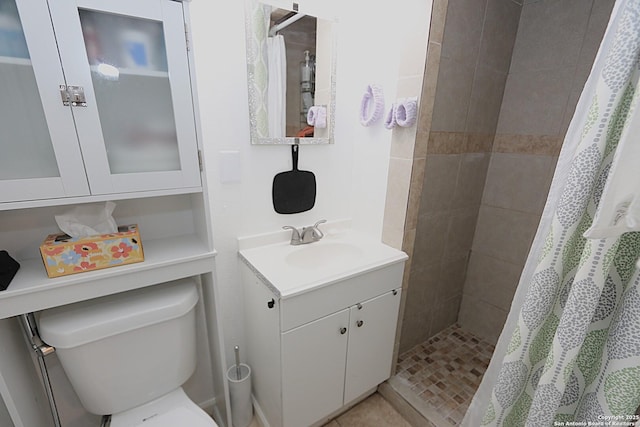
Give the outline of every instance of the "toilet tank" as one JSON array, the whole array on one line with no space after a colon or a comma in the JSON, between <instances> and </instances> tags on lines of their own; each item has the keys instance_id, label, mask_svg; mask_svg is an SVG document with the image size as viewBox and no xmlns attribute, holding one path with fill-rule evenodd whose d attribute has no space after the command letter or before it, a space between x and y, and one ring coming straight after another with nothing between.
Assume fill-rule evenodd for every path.
<instances>
[{"instance_id":1,"label":"toilet tank","mask_svg":"<svg viewBox=\"0 0 640 427\"><path fill-rule=\"evenodd\" d=\"M87 411L98 415L112 414L133 408L165 394L181 386L194 372L196 360L196 335L195 306L198 300L197 284L191 279L183 279L141 289L59 307L42 312L39 321L40 335L46 343L56 348L56 354L81 402Z\"/></svg>"}]
</instances>

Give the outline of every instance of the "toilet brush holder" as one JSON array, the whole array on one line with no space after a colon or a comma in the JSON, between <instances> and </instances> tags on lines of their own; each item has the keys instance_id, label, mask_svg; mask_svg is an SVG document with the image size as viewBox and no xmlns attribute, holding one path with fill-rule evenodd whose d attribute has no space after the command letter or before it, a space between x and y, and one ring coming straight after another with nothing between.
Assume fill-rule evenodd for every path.
<instances>
[{"instance_id":1,"label":"toilet brush holder","mask_svg":"<svg viewBox=\"0 0 640 427\"><path fill-rule=\"evenodd\" d=\"M247 427L251 423L253 416L253 410L251 398L251 370L248 365L241 363L239 371L236 365L231 366L227 372L227 379L229 383L230 399L232 422L233 427Z\"/></svg>"}]
</instances>

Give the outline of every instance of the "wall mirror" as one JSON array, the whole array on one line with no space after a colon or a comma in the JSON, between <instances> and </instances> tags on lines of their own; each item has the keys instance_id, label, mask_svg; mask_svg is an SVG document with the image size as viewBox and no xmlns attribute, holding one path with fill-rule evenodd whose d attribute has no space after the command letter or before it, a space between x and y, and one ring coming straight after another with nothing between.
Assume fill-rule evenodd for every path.
<instances>
[{"instance_id":1,"label":"wall mirror","mask_svg":"<svg viewBox=\"0 0 640 427\"><path fill-rule=\"evenodd\" d=\"M321 17L319 11L305 10L305 4L270 0L265 1L246 0L246 30L251 144L328 144L333 142L336 81L336 20Z\"/></svg>"}]
</instances>

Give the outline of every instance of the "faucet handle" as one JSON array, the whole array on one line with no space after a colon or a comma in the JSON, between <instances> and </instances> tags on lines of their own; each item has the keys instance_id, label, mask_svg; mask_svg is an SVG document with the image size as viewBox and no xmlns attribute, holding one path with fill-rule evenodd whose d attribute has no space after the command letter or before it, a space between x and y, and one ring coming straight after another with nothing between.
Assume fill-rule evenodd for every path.
<instances>
[{"instance_id":1,"label":"faucet handle","mask_svg":"<svg viewBox=\"0 0 640 427\"><path fill-rule=\"evenodd\" d=\"M324 233L318 228L319 225L327 222L326 218L321 220L317 221L313 226L313 228L317 234L316 235L318 240L323 238L324 237Z\"/></svg>"},{"instance_id":2,"label":"faucet handle","mask_svg":"<svg viewBox=\"0 0 640 427\"><path fill-rule=\"evenodd\" d=\"M282 229L287 230L292 230L291 245L296 245L301 243L301 238L299 230L296 227L292 226L286 225L282 227Z\"/></svg>"}]
</instances>

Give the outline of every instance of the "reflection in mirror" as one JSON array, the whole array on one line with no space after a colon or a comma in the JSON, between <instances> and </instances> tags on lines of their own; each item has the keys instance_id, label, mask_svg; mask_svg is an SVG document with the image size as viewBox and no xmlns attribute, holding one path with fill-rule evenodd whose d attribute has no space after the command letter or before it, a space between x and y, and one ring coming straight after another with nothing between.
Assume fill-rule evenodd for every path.
<instances>
[{"instance_id":1,"label":"reflection in mirror","mask_svg":"<svg viewBox=\"0 0 640 427\"><path fill-rule=\"evenodd\" d=\"M247 53L251 139L253 144L291 144L297 142L304 144L324 144L333 142L333 130L335 98L335 39L334 22L308 15L301 11L297 12L248 0L247 5Z\"/></svg>"}]
</instances>

